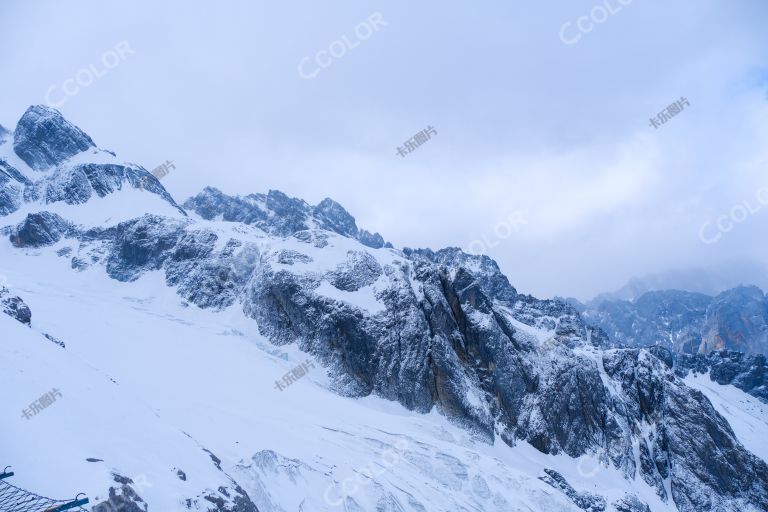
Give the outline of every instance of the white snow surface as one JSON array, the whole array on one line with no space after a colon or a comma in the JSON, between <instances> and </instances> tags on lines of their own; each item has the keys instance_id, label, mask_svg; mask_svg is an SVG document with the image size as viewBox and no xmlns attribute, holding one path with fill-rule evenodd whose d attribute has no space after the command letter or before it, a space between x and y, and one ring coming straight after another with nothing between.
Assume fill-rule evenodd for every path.
<instances>
[{"instance_id":1,"label":"white snow surface","mask_svg":"<svg viewBox=\"0 0 768 512\"><path fill-rule=\"evenodd\" d=\"M392 499L404 510L451 511L578 510L564 495L537 478L546 467L560 471L577 490L599 492L612 500L632 491L656 510L670 510L641 479L628 483L616 470L598 465L597 458L544 455L525 443L510 447L499 441L493 446L476 439L435 412L424 416L378 398L353 399L337 396L325 387L327 379L319 364L305 377L280 392L274 382L308 358L294 346L276 347L258 333L257 325L235 306L219 313L184 305L159 272L148 273L132 284L110 280L98 264L79 274L69 268L69 259L55 256L56 247L31 251L15 249L4 239L0 244L0 269L14 293L22 296L33 312L32 329L0 314L0 372L5 383L0 387L2 438L0 462L14 465L13 483L45 495L67 497L85 491L94 503L104 498L114 472L150 483L140 492L151 511L187 511L184 500L229 483L225 471L247 491L261 511L295 511L372 510ZM20 411L53 387L64 395L31 419L24 419ZM348 242L340 236L320 251L337 252L329 261L343 261ZM67 343L64 350L41 336L44 331ZM220 457L223 472L216 469L203 447ZM381 250L381 261L396 257L396 251ZM192 509L206 510L204 501L197 501ZM179 468L188 476L184 482L175 475ZM92 457L104 462L85 462Z\"/></svg>"},{"instance_id":2,"label":"white snow surface","mask_svg":"<svg viewBox=\"0 0 768 512\"><path fill-rule=\"evenodd\" d=\"M277 347L260 335L255 321L244 316L238 303L221 313L186 305L166 283L162 272L152 272L129 284L110 279L100 263L78 272L71 268L70 258L57 256L56 251L69 246L77 255L78 243L68 239L43 249L16 249L4 238L0 239L0 279L33 310L31 329L0 313L0 437L0 465L11 464L16 474L10 483L56 498L68 498L84 491L94 504L105 499L115 473L131 478L150 511L208 510L210 503L199 498L204 491L215 494L220 487L232 488L230 477L243 487L262 512L325 511L578 511L567 496L538 479L545 467L559 471L576 490L600 493L610 502L630 492L649 504L653 512L675 510L673 505L663 503L643 480L626 481L618 470L600 465L597 455L576 459L542 454L526 443L488 445L435 413L419 414L377 397L354 399L338 396L327 388L329 379L317 361L307 375L280 392L274 382L309 358L294 345ZM293 238L270 237L257 227L203 220L195 215L188 221L217 233L220 245L231 237L257 246L268 258L288 249L309 256L311 261L295 261L290 270L315 275L321 282L315 293L360 307L374 314L383 308L375 293L386 286L385 276L353 293L336 289L325 276L347 259L348 251L368 251L382 266L402 260L402 253L392 249L371 249L343 236L327 233L328 246L320 248ZM127 188L103 198L94 197L82 206L25 204L1 224L14 224L31 211L50 210L77 224L105 227L150 212L181 219L180 213L156 195ZM765 458L766 412L745 396L704 383L697 381L749 449ZM54 387L63 395L34 417L25 420L21 411ZM31 171L6 144L0 145L0 156L33 180L51 174ZM551 342L552 333L514 321L514 327L530 336L543 349ZM115 161L107 152L84 152L67 163ZM44 332L66 343L65 350L42 336ZM204 448L222 460L219 471Z\"/></svg>"},{"instance_id":3,"label":"white snow surface","mask_svg":"<svg viewBox=\"0 0 768 512\"><path fill-rule=\"evenodd\" d=\"M768 463L768 405L732 385L722 385L711 380L708 374L696 374L692 372L687 375L684 381L688 386L701 391L711 402L717 411L726 418L740 442L750 451Z\"/></svg>"},{"instance_id":4,"label":"white snow surface","mask_svg":"<svg viewBox=\"0 0 768 512\"><path fill-rule=\"evenodd\" d=\"M44 199L32 202L23 202L18 210L4 217L0 218L3 226L17 224L25 219L28 214L44 211L55 213L76 224L87 227L107 227L150 213L176 218L185 218L179 211L159 195L125 184L124 188L100 198L95 192L86 203L71 205L62 201L46 204ZM14 153L11 140L9 139L0 146L0 158L5 160L22 174L34 182L54 175L59 170L63 171L81 164L93 163L98 164L136 165L121 160L108 152L94 148L73 156L60 166L51 168L45 171L34 171Z\"/></svg>"}]
</instances>

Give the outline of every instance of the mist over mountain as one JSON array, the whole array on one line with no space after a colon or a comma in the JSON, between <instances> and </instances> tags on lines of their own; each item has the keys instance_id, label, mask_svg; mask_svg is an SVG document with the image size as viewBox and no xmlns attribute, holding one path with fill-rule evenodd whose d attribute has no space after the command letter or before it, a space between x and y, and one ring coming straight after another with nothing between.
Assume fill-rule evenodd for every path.
<instances>
[{"instance_id":1,"label":"mist over mountain","mask_svg":"<svg viewBox=\"0 0 768 512\"><path fill-rule=\"evenodd\" d=\"M453 511L457 510L736 511L768 509L768 468L764 439L768 432L760 378L742 356L680 361L662 347L638 348L610 309L600 323L582 306L520 294L493 259L455 249L395 248L381 235L363 230L347 210L330 198L313 205L278 191L232 196L210 187L180 204L144 166L122 161L51 107L32 106L24 113L11 137L0 145L0 272L5 286L0 289L0 370L10 381L0 389L0 399L21 408L0 411L5 438L0 458L12 461L24 487L57 494L79 489L93 498L93 510L246 512L302 510ZM738 288L714 298L683 292L616 306L632 327L640 314L656 332L683 318L668 343L687 347L702 314L703 350L763 347L765 295L757 288ZM44 409L27 405L52 387L62 396Z\"/></svg>"},{"instance_id":2,"label":"mist over mountain","mask_svg":"<svg viewBox=\"0 0 768 512\"><path fill-rule=\"evenodd\" d=\"M612 292L601 293L591 300L589 304L598 304L603 301L616 300L625 300L634 301L647 292L655 291L676 290L714 296L734 287L754 285L764 290L768 290L768 266L755 260L747 260L743 259L726 261L718 264L699 268L669 270L632 279L619 289Z\"/></svg>"}]
</instances>

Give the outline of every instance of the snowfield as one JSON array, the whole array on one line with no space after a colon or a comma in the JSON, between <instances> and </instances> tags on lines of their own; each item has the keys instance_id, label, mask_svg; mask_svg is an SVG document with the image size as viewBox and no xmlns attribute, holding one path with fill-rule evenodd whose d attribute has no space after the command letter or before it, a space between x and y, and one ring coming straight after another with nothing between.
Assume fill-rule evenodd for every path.
<instances>
[{"instance_id":1,"label":"snowfield","mask_svg":"<svg viewBox=\"0 0 768 512\"><path fill-rule=\"evenodd\" d=\"M736 434L737 438L753 453L762 459L768 461L768 405L732 385L721 385L713 381L706 375L690 373L684 380L687 385L704 393L714 406L718 412L726 418Z\"/></svg>"},{"instance_id":2,"label":"snowfield","mask_svg":"<svg viewBox=\"0 0 768 512\"><path fill-rule=\"evenodd\" d=\"M242 486L261 511L328 510L396 510L392 497L407 510L423 510L408 503L428 503L427 511L482 510L486 511L579 510L562 494L537 478L546 467L559 471L577 490L598 491L610 499L634 492L655 510L670 510L643 481L627 482L615 469L604 467L595 459L545 455L523 442L512 448L498 441L493 447L454 426L436 412L425 415L409 412L396 404L373 397L361 399L342 398L325 388L326 378L320 366L281 392L274 382L308 357L293 346L275 347L258 334L255 323L234 308L217 313L185 305L157 272L128 284L109 279L100 266L76 274L53 249L36 255L1 245L2 272L33 311L32 329L0 314L3 350L0 366L5 383L0 389L3 438L14 441L2 445L0 460L14 464L14 484L52 496L64 497L83 491L96 503L103 497L115 473L145 482L141 494L151 510L186 511L184 499L229 483L228 474ZM22 418L21 409L55 386L64 396L29 420ZM66 343L64 350L41 336L45 331ZM220 472L203 447L222 460ZM200 500L193 509L206 510L207 501ZM187 476L184 482L176 475L179 469ZM90 457L104 462L85 462Z\"/></svg>"}]
</instances>

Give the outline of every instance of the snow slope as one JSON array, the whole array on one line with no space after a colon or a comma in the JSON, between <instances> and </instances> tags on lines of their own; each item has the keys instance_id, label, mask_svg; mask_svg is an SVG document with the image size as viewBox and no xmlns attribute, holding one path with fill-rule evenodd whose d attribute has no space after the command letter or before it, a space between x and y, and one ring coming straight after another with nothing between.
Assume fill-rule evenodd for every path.
<instances>
[{"instance_id":1,"label":"snow slope","mask_svg":"<svg viewBox=\"0 0 768 512\"><path fill-rule=\"evenodd\" d=\"M5 405L0 412L0 464L14 465L14 484L61 499L85 491L95 504L118 496L128 503L120 512L205 510L217 512L292 511L508 511L615 510L626 512L654 511L675 510L670 495L688 508L702 502L712 510L755 510L744 503L768 503L763 466L734 439L725 422L647 351L605 350L600 332L586 327L576 311L563 303L518 295L493 261L452 250L393 250L380 236L358 229L352 216L330 198L314 207L278 192L232 199L211 188L185 203L189 216L142 167L120 162L111 153L89 146L87 136L42 106L26 122L45 119L56 136L52 140L24 137L35 171L0 142L0 155L27 179L2 169L0 197L8 208L0 241L0 281L32 309L31 328L0 314L0 400ZM765 410L741 396L697 381L748 448L764 458ZM21 411L54 387L63 396L28 420ZM713 469L706 457L687 449L699 445L724 449ZM304 363L310 372L287 387L276 382ZM745 469L745 479L717 478L732 467ZM715 487L724 493L710 500L706 491ZM72 147L89 148L71 157ZM31 215L44 210L61 215Z\"/></svg>"},{"instance_id":2,"label":"snow slope","mask_svg":"<svg viewBox=\"0 0 768 512\"><path fill-rule=\"evenodd\" d=\"M712 381L707 374L697 374L692 372L683 380L687 385L704 393L714 406L718 412L726 418L740 441L752 452L764 460L768 461L768 405L757 398L748 394L732 385L722 385Z\"/></svg>"},{"instance_id":3,"label":"snow slope","mask_svg":"<svg viewBox=\"0 0 768 512\"><path fill-rule=\"evenodd\" d=\"M96 502L109 486L111 470L125 476L145 475L148 484L141 494L151 510L185 510L183 499L228 483L228 477L214 467L203 446L222 460L221 467L246 490L260 510L396 510L395 501L408 510L448 511L463 510L577 510L565 496L537 478L546 467L560 471L577 490L596 491L616 499L628 491L637 494L655 510L670 510L643 481L628 482L615 470L601 466L596 459L544 455L525 443L512 448L498 442L493 447L452 425L436 413L420 415L378 398L354 399L341 397L324 388L325 376L318 364L307 376L280 392L273 382L308 358L293 346L276 348L260 336L253 322L234 309L218 313L184 305L155 272L129 284L109 279L100 266L76 274L52 251L25 254L0 245L1 272L6 274L33 311L32 330L4 315L0 319L4 356L0 359L1 373L9 377L0 391L3 403L13 405L2 410L2 436L17 442L2 444L0 460L14 463L16 484L50 495L67 496L83 490ZM64 396L30 420L22 419L20 409L55 386ZM40 332L48 332L66 343L66 350L41 337ZM187 475L184 482L175 475L179 468ZM90 456L105 462L85 462Z\"/></svg>"}]
</instances>

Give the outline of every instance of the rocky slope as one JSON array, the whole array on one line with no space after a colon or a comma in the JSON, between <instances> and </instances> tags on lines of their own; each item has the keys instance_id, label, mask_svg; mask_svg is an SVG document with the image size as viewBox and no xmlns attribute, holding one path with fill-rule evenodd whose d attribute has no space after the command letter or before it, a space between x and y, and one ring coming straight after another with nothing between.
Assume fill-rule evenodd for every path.
<instances>
[{"instance_id":1,"label":"rocky slope","mask_svg":"<svg viewBox=\"0 0 768 512\"><path fill-rule=\"evenodd\" d=\"M723 292L714 297L697 293L674 290L646 292L634 301L618 300L607 300L591 302L587 305L576 304L587 322L604 330L614 344L627 346L642 347L660 345L682 353L707 353L714 350L726 349L752 354L768 354L768 297L756 286L741 286Z\"/></svg>"},{"instance_id":2,"label":"rocky slope","mask_svg":"<svg viewBox=\"0 0 768 512\"><path fill-rule=\"evenodd\" d=\"M0 286L0 311L20 322L28 326L31 326L31 310L20 297L11 294L9 289L4 286Z\"/></svg>"},{"instance_id":3,"label":"rocky slope","mask_svg":"<svg viewBox=\"0 0 768 512\"><path fill-rule=\"evenodd\" d=\"M596 458L635 485L649 487L661 503L672 504L682 511L768 510L768 465L741 445L729 424L700 392L687 387L664 360L648 350L610 348L608 336L569 304L518 294L493 260L451 248L435 251L391 248L380 235L359 229L351 215L329 198L315 207L276 191L239 198L208 188L179 207L158 181L139 166L117 163L88 163L88 156L107 158L87 136L50 108L31 107L14 131L13 152L29 168L11 169L6 156L6 197L0 204L7 225L3 230L11 251L49 254L68 260L68 272L100 272L123 284L158 275L189 305L210 312L237 311L256 325L260 334L279 348L294 345L325 367L331 389L347 397L380 397L419 413L436 412L488 444L500 441L513 448L525 442L543 454ZM615 500L578 490L554 468L537 476L573 506L585 510L647 510L649 505L629 492ZM132 218L117 214L115 222L69 218L77 211L115 194L136 192L147 179L154 210ZM659 306L655 302L639 312L628 306L614 332L641 317L654 320L650 333L671 321L697 315L704 298L686 296ZM392 490L382 495L379 510L427 510L429 503L405 502ZM218 511L250 510L235 499L222 499ZM722 305L716 318L735 323L733 307ZM751 317L739 325L760 330L760 323ZM716 330L721 339L735 340L733 331ZM261 456L253 461L260 469L270 465ZM268 495L270 488L252 483L250 487ZM240 497L238 482L228 475L233 491ZM68 207L50 212L60 202Z\"/></svg>"},{"instance_id":4,"label":"rocky slope","mask_svg":"<svg viewBox=\"0 0 768 512\"><path fill-rule=\"evenodd\" d=\"M721 351L714 351L707 354L680 354L675 359L675 371L680 377L684 377L690 373L699 374L708 374L711 380L722 385L730 384L768 403L768 366L765 355L746 355L740 352L723 350Z\"/></svg>"},{"instance_id":5,"label":"rocky slope","mask_svg":"<svg viewBox=\"0 0 768 512\"><path fill-rule=\"evenodd\" d=\"M202 192L184 203L185 208L196 213L206 220L218 219L228 222L238 222L257 226L268 233L279 236L288 236L298 232L307 230L311 227L331 231L360 241L363 245L373 248L390 247L377 232L372 234L357 227L355 220L343 207L328 197L316 206L312 207L302 200L294 198L290 198L281 192L272 190L267 194L251 194L245 197L231 197L214 188L206 187Z\"/></svg>"}]
</instances>

